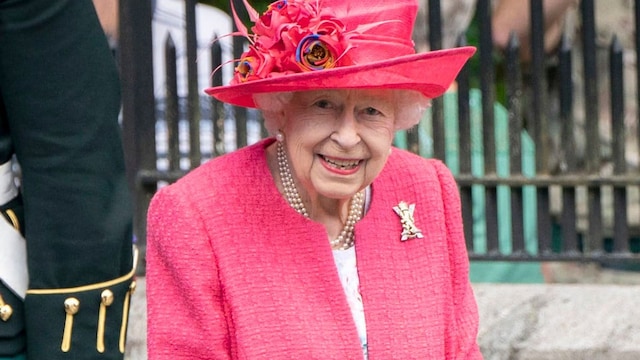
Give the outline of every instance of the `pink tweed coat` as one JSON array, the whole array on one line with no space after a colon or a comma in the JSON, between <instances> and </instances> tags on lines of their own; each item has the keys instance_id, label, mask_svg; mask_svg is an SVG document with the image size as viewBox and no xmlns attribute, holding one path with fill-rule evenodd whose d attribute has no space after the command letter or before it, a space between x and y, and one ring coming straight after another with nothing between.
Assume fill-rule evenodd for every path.
<instances>
[{"instance_id":1,"label":"pink tweed coat","mask_svg":"<svg viewBox=\"0 0 640 360\"><path fill-rule=\"evenodd\" d=\"M296 213L278 192L266 163L265 148L274 140L268 139L206 163L174 184L163 188L154 196L148 212L147 281L148 320L148 354L150 359L233 359L362 360L363 356L356 328L339 279L324 227ZM482 359L476 341L478 324L477 308L468 277L468 262L464 239L457 186L450 173L441 162L422 158L394 148L387 164L372 186L372 199L369 210L355 228L358 270L365 313L370 360L447 359ZM402 226L393 209L401 200L415 204L415 223L425 238L401 241Z\"/></svg>"}]
</instances>

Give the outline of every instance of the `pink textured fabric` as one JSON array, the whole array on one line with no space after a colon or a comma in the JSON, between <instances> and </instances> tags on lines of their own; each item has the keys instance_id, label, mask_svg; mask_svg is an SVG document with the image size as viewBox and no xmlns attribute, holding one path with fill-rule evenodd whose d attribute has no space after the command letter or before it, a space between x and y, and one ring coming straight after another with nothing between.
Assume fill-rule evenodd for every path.
<instances>
[{"instance_id":1,"label":"pink textured fabric","mask_svg":"<svg viewBox=\"0 0 640 360\"><path fill-rule=\"evenodd\" d=\"M278 192L265 161L265 149L273 140L269 139L208 162L172 185L161 189L153 198L148 215L147 278L148 324L148 353L150 359L283 359L362 360L362 353L356 329L342 288L324 227L296 213ZM372 185L372 199L368 213L356 226L356 250L367 328L370 360L409 359L482 359L476 341L478 324L477 308L468 277L468 261L465 247L457 186L452 176L441 162L422 158L394 148L385 168ZM401 223L392 208L402 200L416 204L415 221L426 237L401 242Z\"/></svg>"}]
</instances>

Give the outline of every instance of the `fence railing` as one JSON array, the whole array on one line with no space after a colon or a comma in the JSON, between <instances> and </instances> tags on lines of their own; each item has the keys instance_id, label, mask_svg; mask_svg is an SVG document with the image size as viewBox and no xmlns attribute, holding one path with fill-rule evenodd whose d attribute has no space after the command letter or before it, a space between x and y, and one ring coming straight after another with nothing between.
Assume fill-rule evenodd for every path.
<instances>
[{"instance_id":1,"label":"fence railing","mask_svg":"<svg viewBox=\"0 0 640 360\"><path fill-rule=\"evenodd\" d=\"M610 43L606 75L599 72L595 35L594 0L582 0L578 11L581 33L573 43L567 35L554 53L545 53L542 36L544 23L542 1L531 0L531 61L525 65L520 62L520 41L513 35L505 51L497 51L493 45L490 0L477 0L475 23L479 36L468 44L477 46L479 52L458 76L456 89L435 101L427 117L417 128L398 135L396 144L417 153L442 159L454 170L460 188L466 239L471 259L480 260L640 260L640 179L639 169L640 148L625 146L630 118L638 130L638 113L629 114L625 107L624 49L614 37ZM145 219L148 202L160 183L171 183L200 163L225 152L224 132L232 118L237 148L247 144L247 120L257 116L245 109L226 106L211 98L199 96L203 90L197 88L196 58L195 0L185 0L188 97L180 98L177 91L176 50L170 37L165 41L166 84L165 99L154 98L151 38L151 6L149 1L121 0L120 60L123 86L123 128L130 183L135 192L136 206L135 232L141 249L145 250ZM440 1L430 0L429 5L429 41L434 49L441 45ZM609 79L610 108L607 117L601 116L599 78L604 75ZM211 45L211 71L223 63L220 42ZM579 95L575 95L577 67L583 80ZM211 85L223 84L222 72L214 72ZM239 58L243 44L235 39L233 57ZM186 133L189 145L184 149L179 138ZM639 36L636 31L634 55L640 50ZM165 128L161 139L156 132L160 121ZM635 20L637 28L639 0L635 0ZM465 34L460 34L460 46L467 42ZM603 142L602 128L611 133ZM155 140L164 142L160 152ZM203 137L211 144L200 144ZM210 150L203 155L203 146Z\"/></svg>"}]
</instances>

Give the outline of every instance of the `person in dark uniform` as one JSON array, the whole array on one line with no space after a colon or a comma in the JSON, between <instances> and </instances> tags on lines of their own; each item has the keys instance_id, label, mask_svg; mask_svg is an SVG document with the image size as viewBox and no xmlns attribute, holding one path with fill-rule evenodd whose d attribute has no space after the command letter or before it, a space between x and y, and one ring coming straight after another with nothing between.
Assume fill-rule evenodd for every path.
<instances>
[{"instance_id":1,"label":"person in dark uniform","mask_svg":"<svg viewBox=\"0 0 640 360\"><path fill-rule=\"evenodd\" d=\"M0 0L0 165L0 209L4 218L0 231L0 254L16 254L9 261L1 256L0 291L0 359L123 359L130 299L134 287L135 262L132 241L132 219L131 200L125 174L124 159L118 116L120 107L120 87L116 65L91 0ZM19 163L20 192L16 191L12 176L12 157ZM27 262L17 260L21 255Z\"/></svg>"}]
</instances>

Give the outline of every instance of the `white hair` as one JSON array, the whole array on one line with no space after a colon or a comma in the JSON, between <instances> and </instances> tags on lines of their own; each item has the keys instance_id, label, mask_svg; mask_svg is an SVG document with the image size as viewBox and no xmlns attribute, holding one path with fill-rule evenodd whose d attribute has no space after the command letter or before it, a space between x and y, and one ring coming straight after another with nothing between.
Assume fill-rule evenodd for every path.
<instances>
[{"instance_id":1,"label":"white hair","mask_svg":"<svg viewBox=\"0 0 640 360\"><path fill-rule=\"evenodd\" d=\"M393 89L392 92L394 98L395 114L395 130L403 130L411 128L420 122L425 111L431 104L431 100L418 91ZM253 99L256 106L262 113L265 127L270 135L274 135L280 129L284 126L284 109L291 100L293 96L293 92L272 92L270 93L258 93L253 95Z\"/></svg>"},{"instance_id":2,"label":"white hair","mask_svg":"<svg viewBox=\"0 0 640 360\"><path fill-rule=\"evenodd\" d=\"M284 125L284 109L291 100L293 96L293 92L273 92L269 93L258 93L253 95L253 99L256 106L261 112L264 120L264 125L267 131L271 135L275 135L279 129L281 129Z\"/></svg>"}]
</instances>

